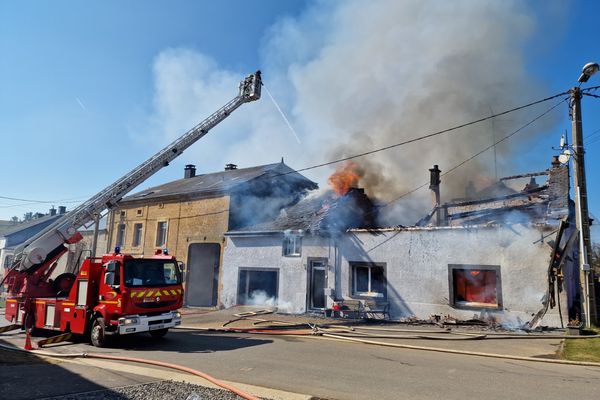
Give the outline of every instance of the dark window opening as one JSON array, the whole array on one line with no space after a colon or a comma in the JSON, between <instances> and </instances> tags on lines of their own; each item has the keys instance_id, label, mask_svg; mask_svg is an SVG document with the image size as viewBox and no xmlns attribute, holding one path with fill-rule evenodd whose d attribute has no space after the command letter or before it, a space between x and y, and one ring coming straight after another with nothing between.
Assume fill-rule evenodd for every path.
<instances>
[{"instance_id":1,"label":"dark window opening","mask_svg":"<svg viewBox=\"0 0 600 400\"><path fill-rule=\"evenodd\" d=\"M383 265L371 263L350 263L351 273L351 280L352 296L363 296L385 298L386 296L386 284L385 269Z\"/></svg>"},{"instance_id":2,"label":"dark window opening","mask_svg":"<svg viewBox=\"0 0 600 400\"><path fill-rule=\"evenodd\" d=\"M278 270L270 270L240 269L239 273L238 288L238 304L247 305L264 305L273 306L277 304L278 290Z\"/></svg>"},{"instance_id":3,"label":"dark window opening","mask_svg":"<svg viewBox=\"0 0 600 400\"><path fill-rule=\"evenodd\" d=\"M501 308L501 293L500 270L500 266L483 266L449 265L450 291L451 304L456 307L473 308Z\"/></svg>"}]
</instances>

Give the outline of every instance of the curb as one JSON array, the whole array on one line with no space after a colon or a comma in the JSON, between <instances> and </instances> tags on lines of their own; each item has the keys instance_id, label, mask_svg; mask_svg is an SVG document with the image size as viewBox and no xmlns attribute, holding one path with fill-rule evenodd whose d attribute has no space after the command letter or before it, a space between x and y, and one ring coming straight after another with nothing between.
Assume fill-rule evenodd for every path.
<instances>
[{"instance_id":1,"label":"curb","mask_svg":"<svg viewBox=\"0 0 600 400\"><path fill-rule=\"evenodd\" d=\"M223 389L196 376L154 368L142 367L134 365L128 365L127 372L134 374L162 380L171 380L181 382L186 382L210 388ZM312 400L316 399L314 396L257 386L243 383L228 381L220 379L221 381L231 385L259 397L274 400ZM86 359L64 359L61 361L76 364L96 367L121 372L123 371L123 364L111 361Z\"/></svg>"}]
</instances>

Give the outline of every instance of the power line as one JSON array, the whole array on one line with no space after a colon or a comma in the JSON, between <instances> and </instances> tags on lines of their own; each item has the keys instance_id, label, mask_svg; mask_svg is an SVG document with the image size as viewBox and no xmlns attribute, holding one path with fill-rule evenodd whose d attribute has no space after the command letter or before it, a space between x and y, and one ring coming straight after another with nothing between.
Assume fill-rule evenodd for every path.
<instances>
[{"instance_id":1,"label":"power line","mask_svg":"<svg viewBox=\"0 0 600 400\"><path fill-rule=\"evenodd\" d=\"M503 142L520 132L524 129L543 117L548 114L559 106L564 102L568 100L568 98L564 98L559 102L534 118L516 130L492 144L483 149L472 156L463 161L451 168L440 176L445 176L449 174L459 168L463 165L477 157L498 144ZM395 202L413 193L426 186L427 186L428 182L414 188L394 199L385 204L379 206L378 208L386 207Z\"/></svg>"},{"instance_id":2,"label":"power line","mask_svg":"<svg viewBox=\"0 0 600 400\"><path fill-rule=\"evenodd\" d=\"M438 131L422 136L380 148L331 161L303 168L295 170L294 172L301 172L326 166L376 153L419 141L447 133L469 126L520 110L526 108L545 102L564 95L569 94L569 90L561 93L517 107L495 114L469 122L465 123L449 128ZM281 175L289 174L293 172L289 172Z\"/></svg>"},{"instance_id":3,"label":"power line","mask_svg":"<svg viewBox=\"0 0 600 400\"><path fill-rule=\"evenodd\" d=\"M401 142L361 153L330 161L291 171L270 176L271 178L314 169L373 154L412 143L454 131L514 112L557 98L570 93L570 91L566 91L507 110L465 123ZM37 200L17 198L4 196L0 196L1 199L26 202L30 204L42 204L66 202L69 199L61 200ZM582 91L596 90L600 86L583 89ZM487 148L486 150L490 148L504 140L504 139Z\"/></svg>"}]
</instances>

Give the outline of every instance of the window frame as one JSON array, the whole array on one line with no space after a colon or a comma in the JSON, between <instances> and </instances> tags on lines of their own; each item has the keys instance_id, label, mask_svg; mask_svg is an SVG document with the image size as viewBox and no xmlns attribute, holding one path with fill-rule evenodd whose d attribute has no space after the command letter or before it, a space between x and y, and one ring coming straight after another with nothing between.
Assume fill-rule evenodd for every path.
<instances>
[{"instance_id":1,"label":"window frame","mask_svg":"<svg viewBox=\"0 0 600 400\"><path fill-rule=\"evenodd\" d=\"M362 299L366 298L370 299L387 300L387 264L378 262L359 262L349 261L349 293L351 298ZM359 292L355 290L356 286L356 267L366 267L369 269L368 276L368 281L369 291L365 292ZM383 285L383 292L372 292L372 274L371 269L374 267L378 267L383 269L383 276L384 280ZM375 295L379 293L382 295Z\"/></svg>"},{"instance_id":2,"label":"window frame","mask_svg":"<svg viewBox=\"0 0 600 400\"><path fill-rule=\"evenodd\" d=\"M132 247L140 247L142 243L143 233L143 226L144 224L140 222L136 222L133 226L132 245ZM136 228L139 227L139 237L138 237Z\"/></svg>"},{"instance_id":3,"label":"window frame","mask_svg":"<svg viewBox=\"0 0 600 400\"><path fill-rule=\"evenodd\" d=\"M160 220L158 221L157 222L156 235L155 246L158 247L166 246L168 237L168 229L169 223L168 225L168 220ZM164 237L162 243L159 243L159 237L160 227L163 222L165 227L164 230Z\"/></svg>"},{"instance_id":4,"label":"window frame","mask_svg":"<svg viewBox=\"0 0 600 400\"><path fill-rule=\"evenodd\" d=\"M3 267L4 269L8 269L11 267L13 259L14 259L14 254L7 254L4 259L3 263Z\"/></svg>"},{"instance_id":5,"label":"window frame","mask_svg":"<svg viewBox=\"0 0 600 400\"><path fill-rule=\"evenodd\" d=\"M126 223L120 221L117 225L117 233L115 242L115 246L122 247L123 247L126 242Z\"/></svg>"},{"instance_id":6,"label":"window frame","mask_svg":"<svg viewBox=\"0 0 600 400\"><path fill-rule=\"evenodd\" d=\"M448 264L449 301L450 306L457 309L476 310L499 310L503 309L502 283L501 270L501 265L469 264ZM456 301L456 298L454 276L454 271L461 270L467 271L472 270L487 271L491 271L495 272L496 278L496 304L486 303Z\"/></svg>"},{"instance_id":7,"label":"window frame","mask_svg":"<svg viewBox=\"0 0 600 400\"><path fill-rule=\"evenodd\" d=\"M240 293L240 287L242 272L250 273L253 272L273 272L276 274L275 283L276 292L275 294L275 298L277 301L279 300L280 268L272 267L239 267L238 269L236 291L236 304L243 305L247 303L242 303L242 296ZM249 277L247 277L247 281L245 283L246 289L249 283ZM245 300L249 299L248 298L248 294L246 290L246 296Z\"/></svg>"},{"instance_id":8,"label":"window frame","mask_svg":"<svg viewBox=\"0 0 600 400\"><path fill-rule=\"evenodd\" d=\"M282 244L282 255L285 257L302 257L302 236L298 233L292 233L290 234L286 234L283 239ZM292 252L288 252L289 247L290 248L289 244L293 238L293 245Z\"/></svg>"}]
</instances>

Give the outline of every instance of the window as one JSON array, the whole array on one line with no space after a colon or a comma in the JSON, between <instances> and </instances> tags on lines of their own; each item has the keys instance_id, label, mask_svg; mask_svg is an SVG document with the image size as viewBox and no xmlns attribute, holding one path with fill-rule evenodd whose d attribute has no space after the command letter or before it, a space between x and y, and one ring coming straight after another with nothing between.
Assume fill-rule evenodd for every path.
<instances>
[{"instance_id":1,"label":"window","mask_svg":"<svg viewBox=\"0 0 600 400\"><path fill-rule=\"evenodd\" d=\"M283 242L283 255L290 257L297 257L301 256L302 237L298 234L294 234L286 233Z\"/></svg>"},{"instance_id":2,"label":"window","mask_svg":"<svg viewBox=\"0 0 600 400\"><path fill-rule=\"evenodd\" d=\"M132 245L133 247L137 247L141 245L142 234L143 224L141 223L135 223L134 225L133 238Z\"/></svg>"},{"instance_id":3,"label":"window","mask_svg":"<svg viewBox=\"0 0 600 400\"><path fill-rule=\"evenodd\" d=\"M369 263L350 263L351 273L351 281L352 295L357 296L364 296L386 298L386 286L385 269L383 264Z\"/></svg>"},{"instance_id":4,"label":"window","mask_svg":"<svg viewBox=\"0 0 600 400\"><path fill-rule=\"evenodd\" d=\"M136 214L138 216L143 216L143 209L137 209Z\"/></svg>"},{"instance_id":5,"label":"window","mask_svg":"<svg viewBox=\"0 0 600 400\"><path fill-rule=\"evenodd\" d=\"M162 246L166 244L167 238L167 222L165 221L158 221L157 225L156 246Z\"/></svg>"},{"instance_id":6,"label":"window","mask_svg":"<svg viewBox=\"0 0 600 400\"><path fill-rule=\"evenodd\" d=\"M5 269L6 269L10 268L13 260L13 255L7 255L4 260L4 265L3 265Z\"/></svg>"},{"instance_id":7,"label":"window","mask_svg":"<svg viewBox=\"0 0 600 400\"><path fill-rule=\"evenodd\" d=\"M278 269L256 269L240 268L239 272L238 287L238 304L275 306L277 304L278 290Z\"/></svg>"},{"instance_id":8,"label":"window","mask_svg":"<svg viewBox=\"0 0 600 400\"><path fill-rule=\"evenodd\" d=\"M500 270L500 266L474 265L449 265L449 281L451 305L460 308L502 308Z\"/></svg>"},{"instance_id":9,"label":"window","mask_svg":"<svg viewBox=\"0 0 600 400\"><path fill-rule=\"evenodd\" d=\"M171 260L149 259L129 259L125 261L124 272L124 282L127 287L152 286L164 286L177 284L181 284L181 275L177 264Z\"/></svg>"},{"instance_id":10,"label":"window","mask_svg":"<svg viewBox=\"0 0 600 400\"><path fill-rule=\"evenodd\" d=\"M120 216L121 218L125 218L126 216L126 211L120 211Z\"/></svg>"},{"instance_id":11,"label":"window","mask_svg":"<svg viewBox=\"0 0 600 400\"><path fill-rule=\"evenodd\" d=\"M125 233L126 225L122 223L118 225L117 231L116 246L123 246L125 237Z\"/></svg>"}]
</instances>

